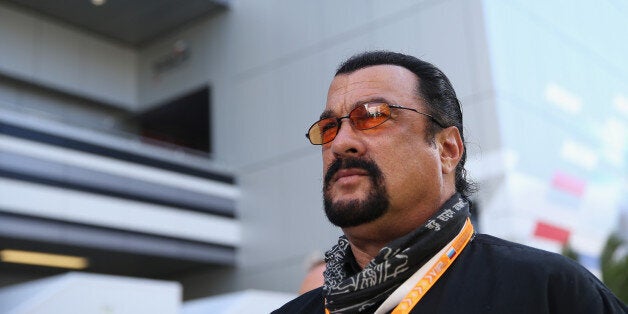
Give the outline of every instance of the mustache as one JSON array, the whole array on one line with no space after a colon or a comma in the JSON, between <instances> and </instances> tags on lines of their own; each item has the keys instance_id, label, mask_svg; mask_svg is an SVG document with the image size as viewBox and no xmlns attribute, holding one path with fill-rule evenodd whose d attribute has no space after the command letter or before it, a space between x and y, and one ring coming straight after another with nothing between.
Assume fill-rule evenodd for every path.
<instances>
[{"instance_id":1,"label":"mustache","mask_svg":"<svg viewBox=\"0 0 628 314\"><path fill-rule=\"evenodd\" d=\"M338 158L333 161L329 166L325 175L324 179L324 183L325 187L327 187L335 174L340 170L345 169L354 168L358 168L362 169L366 171L370 177L375 178L381 178L382 176L381 171L374 161L370 160L353 157L346 158Z\"/></svg>"}]
</instances>

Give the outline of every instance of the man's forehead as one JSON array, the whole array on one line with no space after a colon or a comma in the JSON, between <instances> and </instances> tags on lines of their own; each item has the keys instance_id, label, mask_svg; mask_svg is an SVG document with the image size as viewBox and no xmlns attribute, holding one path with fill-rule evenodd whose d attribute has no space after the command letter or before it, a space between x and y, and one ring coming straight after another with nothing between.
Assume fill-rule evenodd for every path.
<instances>
[{"instance_id":1,"label":"man's forehead","mask_svg":"<svg viewBox=\"0 0 628 314\"><path fill-rule=\"evenodd\" d=\"M370 99L386 99L390 97L412 97L416 97L416 89L418 79L415 74L403 67L394 65L376 65L354 71L350 73L337 75L332 81L329 88L327 96L326 111L333 110L341 106L346 110L358 103Z\"/></svg>"}]
</instances>

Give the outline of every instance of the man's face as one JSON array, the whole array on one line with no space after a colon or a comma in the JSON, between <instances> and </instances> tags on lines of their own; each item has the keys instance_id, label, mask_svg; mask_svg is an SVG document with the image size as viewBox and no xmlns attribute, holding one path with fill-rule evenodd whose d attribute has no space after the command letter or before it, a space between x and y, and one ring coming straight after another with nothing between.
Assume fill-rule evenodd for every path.
<instances>
[{"instance_id":1,"label":"man's face","mask_svg":"<svg viewBox=\"0 0 628 314\"><path fill-rule=\"evenodd\" d=\"M387 224L391 227L406 220L425 220L443 201L444 184L438 146L427 141L425 132L427 123L432 123L425 117L409 110L391 109L391 119L374 128L366 130L356 130L347 119L343 119L340 129L334 140L322 146L324 173L324 187L325 211L331 222L343 228L359 226L372 223ZM418 77L403 67L389 65L370 66L351 73L336 76L329 87L325 114L334 117L346 116L354 107L372 101L381 101L425 112L424 104L417 94Z\"/></svg>"}]
</instances>

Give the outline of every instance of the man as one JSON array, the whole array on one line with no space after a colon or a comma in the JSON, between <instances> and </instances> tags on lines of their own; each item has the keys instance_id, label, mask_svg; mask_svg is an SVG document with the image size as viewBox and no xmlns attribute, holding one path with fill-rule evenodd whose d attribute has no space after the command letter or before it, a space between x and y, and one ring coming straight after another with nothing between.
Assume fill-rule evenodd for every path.
<instances>
[{"instance_id":1,"label":"man","mask_svg":"<svg viewBox=\"0 0 628 314\"><path fill-rule=\"evenodd\" d=\"M448 78L433 65L410 56L378 50L354 56L341 65L329 88L326 107L319 120L310 127L307 136L314 145L322 145L324 172L324 208L329 220L345 233L327 254L323 286L302 295L278 309L276 313L573 313L628 313L628 308L598 280L578 264L559 255L542 251L474 232L469 220L469 202L466 198L472 186L467 182L464 166L466 156L460 105Z\"/></svg>"}]
</instances>

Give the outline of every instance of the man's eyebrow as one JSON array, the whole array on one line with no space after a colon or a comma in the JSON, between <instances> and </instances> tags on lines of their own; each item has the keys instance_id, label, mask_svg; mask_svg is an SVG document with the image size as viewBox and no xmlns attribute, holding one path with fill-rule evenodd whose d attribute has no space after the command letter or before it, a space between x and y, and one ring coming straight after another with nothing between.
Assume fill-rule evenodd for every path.
<instances>
[{"instance_id":1,"label":"man's eyebrow","mask_svg":"<svg viewBox=\"0 0 628 314\"><path fill-rule=\"evenodd\" d=\"M320 120L333 117L334 115L332 111L328 109L322 112L320 116Z\"/></svg>"},{"instance_id":2,"label":"man's eyebrow","mask_svg":"<svg viewBox=\"0 0 628 314\"><path fill-rule=\"evenodd\" d=\"M354 109L359 106L369 103L377 103L379 102L384 103L391 104L388 100L382 97L375 97L371 98L365 99L355 102L352 107L350 111ZM335 116L332 110L328 109L321 113L320 117L321 121L323 119L330 118Z\"/></svg>"}]
</instances>

